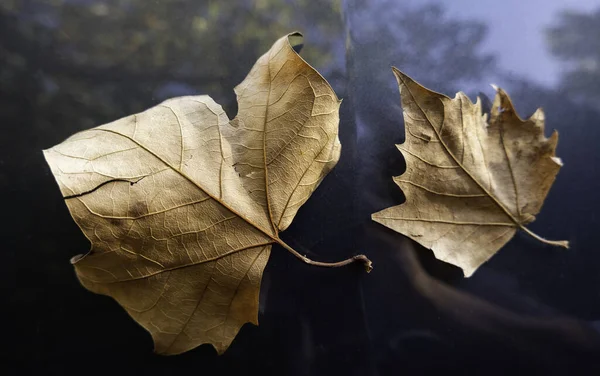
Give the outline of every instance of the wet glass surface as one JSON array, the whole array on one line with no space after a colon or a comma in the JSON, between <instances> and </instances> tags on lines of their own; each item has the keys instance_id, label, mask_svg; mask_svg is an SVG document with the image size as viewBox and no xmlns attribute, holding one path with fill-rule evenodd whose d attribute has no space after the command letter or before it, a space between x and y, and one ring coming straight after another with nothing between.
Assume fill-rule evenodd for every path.
<instances>
[{"instance_id":1,"label":"wet glass surface","mask_svg":"<svg viewBox=\"0 0 600 376\"><path fill-rule=\"evenodd\" d=\"M115 374L196 373L306 375L385 375L455 370L499 374L509 371L538 370L555 373L600 367L600 253L597 248L600 166L600 3L596 1L476 1L430 2L378 0L318 1L255 0L251 1L41 0L4 0L0 5L0 120L2 125L0 183L5 198L3 228L6 232L3 250L9 309L18 319L4 324L17 335L10 343L17 369L76 373L109 371ZM259 327L245 325L227 352L219 357L208 344L180 356L163 357L152 354L152 339L112 299L90 293L79 285L68 259L87 250L89 245L69 214L41 152L74 133L145 109L173 96L208 93L233 117L237 109L233 89L276 39L296 29L305 34L302 56L330 82L342 100L340 134L343 149L340 161L302 209L282 239L317 261L336 261L361 251L372 259L375 269L367 275L358 265L334 270L306 266L276 245L264 274L260 300ZM474 99L480 91L492 97L491 82L507 90L523 118L541 106L546 111L546 135L554 128L561 133L557 153L565 163L531 230L553 239L570 239L570 251L545 246L520 233L467 280L459 269L435 259L432 252L370 221L370 213L401 203L405 198L390 178L403 172L404 160L393 144L404 141L404 129L398 89L390 68L392 64L431 89L450 95L461 89Z\"/></svg>"}]
</instances>

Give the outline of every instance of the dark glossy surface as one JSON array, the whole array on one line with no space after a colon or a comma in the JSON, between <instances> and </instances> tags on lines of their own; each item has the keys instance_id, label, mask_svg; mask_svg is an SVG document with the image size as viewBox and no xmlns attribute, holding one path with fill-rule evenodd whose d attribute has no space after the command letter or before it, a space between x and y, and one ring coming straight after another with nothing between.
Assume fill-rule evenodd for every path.
<instances>
[{"instance_id":1,"label":"dark glossy surface","mask_svg":"<svg viewBox=\"0 0 600 376\"><path fill-rule=\"evenodd\" d=\"M451 5L419 5L415 2L350 0L345 2L262 0L251 1L41 0L4 0L0 5L0 118L1 130L0 183L3 195L3 286L9 286L3 306L17 318L4 323L11 361L1 364L12 372L146 374L382 375L415 374L433 370L501 374L508 371L568 372L600 370L600 257L596 238L599 227L600 157L600 84L600 5L589 1L567 3L581 14L561 17L559 2L543 2L535 14L531 4L457 1ZM358 266L332 270L306 266L280 248L275 247L263 278L259 327L245 325L228 351L220 357L206 344L181 356L163 357L152 354L151 338L112 299L89 293L78 284L68 259L89 248L86 240L72 220L40 152L73 133L142 110L170 97L193 93L211 95L232 117L236 110L233 87L242 80L256 59L279 37L292 30L302 30L307 40L301 55L327 78L343 101L340 128L343 150L340 162L302 209L282 239L317 260L334 261L362 251L374 261L375 270L368 275ZM520 233L470 279L463 279L459 269L435 260L431 252L370 221L369 214L404 200L390 176L402 173L405 163L393 144L403 141L402 113L391 64L433 89L451 95L462 89L473 98L480 89L492 96L488 81L507 89L523 117L541 105L546 111L548 135L553 128L560 132L558 154L565 163L532 230L549 238L570 240L573 248L567 251L544 246ZM513 27L499 26L496 17ZM544 31L552 24L558 31Z\"/></svg>"}]
</instances>

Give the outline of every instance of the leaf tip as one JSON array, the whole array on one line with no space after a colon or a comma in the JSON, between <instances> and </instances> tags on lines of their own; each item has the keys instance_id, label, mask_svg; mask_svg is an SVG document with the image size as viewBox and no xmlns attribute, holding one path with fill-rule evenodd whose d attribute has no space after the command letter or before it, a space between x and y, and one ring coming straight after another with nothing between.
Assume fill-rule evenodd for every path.
<instances>
[{"instance_id":1,"label":"leaf tip","mask_svg":"<svg viewBox=\"0 0 600 376\"><path fill-rule=\"evenodd\" d=\"M46 149L42 149L42 154L47 163L50 167L52 170L52 149L54 148L50 148Z\"/></svg>"},{"instance_id":2,"label":"leaf tip","mask_svg":"<svg viewBox=\"0 0 600 376\"><path fill-rule=\"evenodd\" d=\"M79 254L70 258L70 263L73 265L77 263L79 261L85 257L85 255L83 254Z\"/></svg>"},{"instance_id":3,"label":"leaf tip","mask_svg":"<svg viewBox=\"0 0 600 376\"><path fill-rule=\"evenodd\" d=\"M224 354L228 347L229 346L223 345L212 344L215 349L218 355L220 356Z\"/></svg>"},{"instance_id":4,"label":"leaf tip","mask_svg":"<svg viewBox=\"0 0 600 376\"><path fill-rule=\"evenodd\" d=\"M399 85L403 83L404 79L409 78L409 77L394 66L392 66L392 71L397 80Z\"/></svg>"},{"instance_id":5,"label":"leaf tip","mask_svg":"<svg viewBox=\"0 0 600 376\"><path fill-rule=\"evenodd\" d=\"M454 100L458 99L464 101L469 101L467 102L478 106L480 106L480 99L478 96L475 103L473 103L467 94L466 94L462 91L457 91ZM478 112L481 112L479 109Z\"/></svg>"},{"instance_id":6,"label":"leaf tip","mask_svg":"<svg viewBox=\"0 0 600 376\"><path fill-rule=\"evenodd\" d=\"M556 163L558 166L562 167L564 164L561 158L555 156L551 156L553 157L550 157L552 161Z\"/></svg>"},{"instance_id":7,"label":"leaf tip","mask_svg":"<svg viewBox=\"0 0 600 376\"><path fill-rule=\"evenodd\" d=\"M533 123L542 128L545 120L545 115L544 110L540 107L535 110L535 111L529 118L528 120L535 122Z\"/></svg>"},{"instance_id":8,"label":"leaf tip","mask_svg":"<svg viewBox=\"0 0 600 376\"><path fill-rule=\"evenodd\" d=\"M493 102L491 110L491 122L494 123L501 121L498 119L503 119L502 121L506 122L509 119L523 123L524 121L517 113L510 97L502 88L496 87L496 95Z\"/></svg>"},{"instance_id":9,"label":"leaf tip","mask_svg":"<svg viewBox=\"0 0 600 376\"><path fill-rule=\"evenodd\" d=\"M472 277L472 276L476 270L476 268L468 268L462 267L461 270L462 268L464 278L468 278Z\"/></svg>"},{"instance_id":10,"label":"leaf tip","mask_svg":"<svg viewBox=\"0 0 600 376\"><path fill-rule=\"evenodd\" d=\"M287 36L287 40L291 48L298 54L299 54L301 49L302 49L304 41L304 37L302 33L298 31L294 31L294 32L288 34Z\"/></svg>"}]
</instances>

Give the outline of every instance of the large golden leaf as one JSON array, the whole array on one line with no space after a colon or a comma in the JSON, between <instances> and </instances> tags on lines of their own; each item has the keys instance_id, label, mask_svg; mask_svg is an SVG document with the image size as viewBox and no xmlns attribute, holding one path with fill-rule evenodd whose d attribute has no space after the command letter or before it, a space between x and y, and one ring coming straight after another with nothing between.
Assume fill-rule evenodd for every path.
<instances>
[{"instance_id":1,"label":"large golden leaf","mask_svg":"<svg viewBox=\"0 0 600 376\"><path fill-rule=\"evenodd\" d=\"M299 209L339 159L341 146L338 138L339 100L327 82L293 50L292 43L302 36L294 33L280 39L257 62L247 77L236 89L239 106L238 116L231 122L220 106L207 96L188 96L168 100L146 111L76 134L44 153L73 217L92 244L90 252L72 260L81 283L91 291L114 297L133 318L152 334L158 354L177 354L209 342L222 354L245 322L257 323L258 300L261 278L273 243L280 244L308 263L321 264L299 255L279 238L278 232L287 228ZM356 256L340 265L358 259L365 262L364 256Z\"/></svg>"},{"instance_id":2,"label":"large golden leaf","mask_svg":"<svg viewBox=\"0 0 600 376\"><path fill-rule=\"evenodd\" d=\"M505 244L520 229L543 242L568 248L568 242L544 240L524 226L533 221L538 213L562 163L554 154L559 135L555 131L549 139L544 136L544 115L540 108L527 121L519 118L507 94L498 88L489 119L482 112L479 99L474 105L463 92L452 99L429 90L394 68L400 90L406 130L406 142L397 146L405 158L407 167L404 174L394 179L406 195L406 203L386 209L372 215L374 220L409 237L432 250L437 258L461 267L465 276L469 276Z\"/></svg>"}]
</instances>

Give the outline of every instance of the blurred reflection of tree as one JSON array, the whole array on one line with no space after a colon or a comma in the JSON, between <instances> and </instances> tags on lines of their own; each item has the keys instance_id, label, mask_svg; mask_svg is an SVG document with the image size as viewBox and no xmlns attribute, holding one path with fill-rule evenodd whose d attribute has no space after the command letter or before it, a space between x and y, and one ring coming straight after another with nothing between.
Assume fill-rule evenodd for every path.
<instances>
[{"instance_id":1,"label":"blurred reflection of tree","mask_svg":"<svg viewBox=\"0 0 600 376\"><path fill-rule=\"evenodd\" d=\"M594 215L600 182L595 172L599 154L593 146L597 139L598 113L564 98L564 94L555 90L538 87L528 79L509 79L495 69L493 57L480 52L487 26L476 21L458 21L446 19L442 6L429 4L416 9L401 2L350 0L345 9L348 52L349 94L357 123L362 214L366 219L370 213L402 202L398 188L390 178L403 172L403 158L393 144L401 141L402 117L397 86L389 67L395 65L431 89L450 95L483 78L500 77L523 116L540 106L547 110L547 133L556 128L561 134L558 155L564 159L566 166L561 172L540 216L532 225L532 229L542 228L544 233L571 240L573 250L566 253L542 247L521 238L511 242L472 278L463 280L459 271L434 259L430 251L417 246L398 246L397 252L389 252L390 246L377 243L377 232L369 228L364 246L374 250L370 255L379 268L393 264L395 256L406 258L397 263L405 270L395 273L394 288L387 290L384 304L375 292L389 281L389 274L374 274L364 281L366 306L372 307L366 314L371 334L381 370L397 373L397 364L421 373L429 367L446 370L458 364L462 367L493 365L495 372L504 373L502 367L556 371L595 363L600 338L586 320L598 320L599 297L589 286L599 286L598 261L594 238L598 222ZM402 276L411 279L415 275L426 277L421 282L402 284ZM397 234L393 234L392 244L399 244ZM573 315L582 321L566 318L563 314ZM439 279L456 287L450 288ZM410 352L414 348L427 350Z\"/></svg>"},{"instance_id":2,"label":"blurred reflection of tree","mask_svg":"<svg viewBox=\"0 0 600 376\"><path fill-rule=\"evenodd\" d=\"M564 11L554 25L547 29L546 34L552 54L564 64L565 70L561 80L561 87L575 99L581 100L600 108L600 38L600 7L595 12L583 13L572 11Z\"/></svg>"},{"instance_id":3,"label":"blurred reflection of tree","mask_svg":"<svg viewBox=\"0 0 600 376\"><path fill-rule=\"evenodd\" d=\"M0 111L21 112L26 105L29 118L27 126L37 128L36 132L54 130L61 126L71 130L90 127L138 111L168 97L194 93L210 94L229 111L235 111L233 87L242 80L255 60L279 37L295 29L303 30L312 47L303 52L308 61L328 73L336 68L332 55L342 29L338 1L245 0L232 2L167 0L159 1L133 0L11 0L0 3L0 60L5 62L0 78L1 95L6 107Z\"/></svg>"},{"instance_id":4,"label":"blurred reflection of tree","mask_svg":"<svg viewBox=\"0 0 600 376\"><path fill-rule=\"evenodd\" d=\"M450 19L441 4L428 4L417 6L390 0L349 0L344 3L347 41L347 70L349 78L349 94L356 120L360 149L368 150L369 155L363 154L360 159L361 177L364 184L361 199L361 214L366 217L370 213L398 203L400 192L389 177L402 171L403 159L392 143L400 141L402 116L397 85L390 68L394 65L424 85L445 93L453 93L482 78L493 74L495 69L494 57L481 51L487 30L487 26L479 21ZM380 166L397 166L393 173Z\"/></svg>"},{"instance_id":5,"label":"blurred reflection of tree","mask_svg":"<svg viewBox=\"0 0 600 376\"><path fill-rule=\"evenodd\" d=\"M402 2L387 0L368 1L364 0L347 1L347 10L349 25L349 33L352 37L356 49L360 49L360 55L369 58L357 62L357 68L371 68L376 64L386 69L370 72L371 75L383 75L382 81L394 83L389 68L392 64L418 80L426 86L435 86L438 91L454 92L466 83L475 81L491 74L494 68L494 57L481 51L482 43L485 39L487 28L485 24L475 20L459 20L451 19L446 15L443 5L433 3L420 6L407 5Z\"/></svg>"},{"instance_id":6,"label":"blurred reflection of tree","mask_svg":"<svg viewBox=\"0 0 600 376\"><path fill-rule=\"evenodd\" d=\"M600 150L597 146L600 130L597 126L600 120L600 44L597 36L600 32L600 8L594 12L578 13L571 11L563 12L554 26L547 29L547 41L552 54L564 64L560 84L555 88L541 87L523 77L506 77L512 98L521 115L528 116L538 107L543 107L546 117L546 134L558 129L560 137L557 154L565 163L544 205L545 209L532 226L542 228L548 233L570 239L572 250L559 256L545 257L542 264L536 255L519 250L519 268L529 276L528 287L549 304L573 315L590 320L597 320L600 314L600 294L586 292L589 286L600 286L600 276L597 272L599 259L595 244L596 229L600 227L600 218L597 214L600 198L597 193L600 189ZM507 256L510 251L506 251L497 258L496 266L505 263L508 269L515 263ZM514 244L506 249L516 249ZM560 272L560 278L555 277Z\"/></svg>"}]
</instances>

